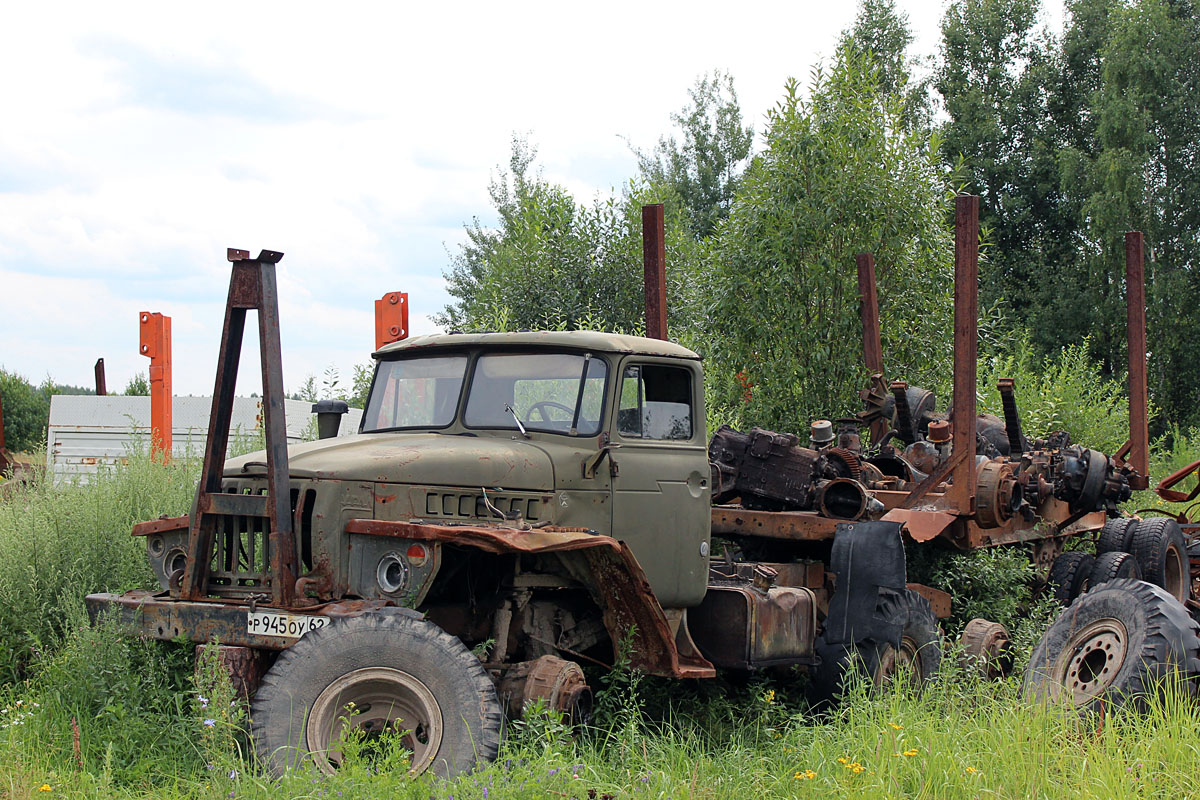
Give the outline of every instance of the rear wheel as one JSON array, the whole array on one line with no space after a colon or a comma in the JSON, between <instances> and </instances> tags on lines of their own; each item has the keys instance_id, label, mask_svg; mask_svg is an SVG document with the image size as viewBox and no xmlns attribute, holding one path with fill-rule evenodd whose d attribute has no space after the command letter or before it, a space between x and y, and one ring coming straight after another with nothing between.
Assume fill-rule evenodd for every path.
<instances>
[{"instance_id":1,"label":"rear wheel","mask_svg":"<svg viewBox=\"0 0 1200 800\"><path fill-rule=\"evenodd\" d=\"M1109 581L1123 578L1137 580L1141 579L1141 572L1136 559L1132 554L1125 552L1104 552L1096 558L1089 580L1090 587L1094 588Z\"/></svg>"},{"instance_id":2,"label":"rear wheel","mask_svg":"<svg viewBox=\"0 0 1200 800\"><path fill-rule=\"evenodd\" d=\"M1144 580L1164 588L1178 600L1183 601L1188 595L1190 580L1190 565L1181 528L1175 520L1165 517L1156 517L1138 522L1132 529L1132 541L1130 551L1136 558Z\"/></svg>"},{"instance_id":3,"label":"rear wheel","mask_svg":"<svg viewBox=\"0 0 1200 800\"><path fill-rule=\"evenodd\" d=\"M1049 581L1054 597L1064 605L1068 605L1086 590L1095 559L1092 555L1078 551L1071 551L1059 555L1052 564L1049 577Z\"/></svg>"},{"instance_id":4,"label":"rear wheel","mask_svg":"<svg viewBox=\"0 0 1200 800\"><path fill-rule=\"evenodd\" d=\"M812 670L808 694L810 704L819 708L827 707L837 702L846 688L848 678L857 668L874 688L886 687L898 676L905 676L915 688L921 688L935 676L940 666L942 654L941 636L936 617L926 598L908 588L902 591L881 589L875 615L901 628L898 642L881 642L869 638L854 645L846 643L826 644L824 634L817 638L816 649L822 662Z\"/></svg>"},{"instance_id":5,"label":"rear wheel","mask_svg":"<svg viewBox=\"0 0 1200 800\"><path fill-rule=\"evenodd\" d=\"M1024 688L1026 695L1064 701L1080 709L1101 710L1105 703L1142 707L1148 695L1162 690L1168 678L1182 676L1187 693L1194 694L1196 677L1200 672L1200 627L1184 606L1161 588L1142 581L1120 579L1098 587L1075 602L1053 622L1035 648L1025 675Z\"/></svg>"},{"instance_id":6,"label":"rear wheel","mask_svg":"<svg viewBox=\"0 0 1200 800\"><path fill-rule=\"evenodd\" d=\"M409 771L416 775L428 769L445 778L468 771L480 762L494 760L499 746L502 714L494 685L476 658L458 640L430 622L399 614L367 614L335 621L304 636L281 654L267 674L251 706L252 729L259 758L277 775L307 759L323 772L333 773L345 759L349 741L361 757L390 759L388 748L400 747L409 754Z\"/></svg>"}]
</instances>

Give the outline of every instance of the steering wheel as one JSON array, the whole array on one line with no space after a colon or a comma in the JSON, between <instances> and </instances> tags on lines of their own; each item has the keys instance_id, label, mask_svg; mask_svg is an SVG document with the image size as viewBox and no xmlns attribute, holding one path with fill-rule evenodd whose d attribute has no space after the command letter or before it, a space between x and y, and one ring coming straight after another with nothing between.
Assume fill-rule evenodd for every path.
<instances>
[{"instance_id":1,"label":"steering wheel","mask_svg":"<svg viewBox=\"0 0 1200 800\"><path fill-rule=\"evenodd\" d=\"M540 401L533 404L529 409L526 415L526 422L532 422L533 413L537 411L543 422L553 422L547 412L548 408L560 410L566 414L568 421L574 416L574 410L560 403L553 401Z\"/></svg>"}]
</instances>

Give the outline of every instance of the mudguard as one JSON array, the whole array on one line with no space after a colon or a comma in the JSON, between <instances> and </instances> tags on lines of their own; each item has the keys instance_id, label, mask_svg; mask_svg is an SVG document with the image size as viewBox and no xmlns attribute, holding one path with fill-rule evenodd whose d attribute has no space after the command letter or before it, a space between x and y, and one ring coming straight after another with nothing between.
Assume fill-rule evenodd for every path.
<instances>
[{"instance_id":1,"label":"mudguard","mask_svg":"<svg viewBox=\"0 0 1200 800\"><path fill-rule=\"evenodd\" d=\"M829 644L855 644L869 638L879 642L899 641L901 633L900 627L876 616L880 588L902 591L906 588L906 570L900 522L866 521L853 523L838 523L832 549L830 571L836 574L835 589L824 624L824 639Z\"/></svg>"}]
</instances>

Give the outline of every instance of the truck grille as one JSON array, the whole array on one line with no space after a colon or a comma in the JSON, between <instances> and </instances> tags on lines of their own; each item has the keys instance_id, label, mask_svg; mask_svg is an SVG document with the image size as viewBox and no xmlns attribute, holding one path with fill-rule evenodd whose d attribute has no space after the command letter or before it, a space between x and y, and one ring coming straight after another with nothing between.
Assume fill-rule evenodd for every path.
<instances>
[{"instance_id":1,"label":"truck grille","mask_svg":"<svg viewBox=\"0 0 1200 800\"><path fill-rule=\"evenodd\" d=\"M426 493L425 516L464 519L498 520L497 514L488 507L488 503L503 515L510 516L518 515L529 522L539 521L546 513L542 495L495 492L487 492L485 503L484 493L436 490Z\"/></svg>"},{"instance_id":2,"label":"truck grille","mask_svg":"<svg viewBox=\"0 0 1200 800\"><path fill-rule=\"evenodd\" d=\"M213 556L210 566L208 591L210 595L233 598L242 598L271 592L269 525L267 518L253 516L222 516L217 519ZM290 503L301 574L312 569L312 518L316 492L306 481L290 481ZM222 493L267 495L265 481L251 479L226 480L222 482Z\"/></svg>"}]
</instances>

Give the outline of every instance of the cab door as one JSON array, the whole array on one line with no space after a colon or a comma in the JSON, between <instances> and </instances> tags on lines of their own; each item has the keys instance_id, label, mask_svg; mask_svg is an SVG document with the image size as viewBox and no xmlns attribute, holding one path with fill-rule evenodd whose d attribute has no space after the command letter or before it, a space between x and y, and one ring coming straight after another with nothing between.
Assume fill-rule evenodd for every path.
<instances>
[{"instance_id":1,"label":"cab door","mask_svg":"<svg viewBox=\"0 0 1200 800\"><path fill-rule=\"evenodd\" d=\"M617 472L613 479L613 536L626 542L635 554L662 606L671 609L699 604L707 587L709 542L711 521L708 460L701 370L697 362L632 356L622 362L617 390L615 432Z\"/></svg>"}]
</instances>

